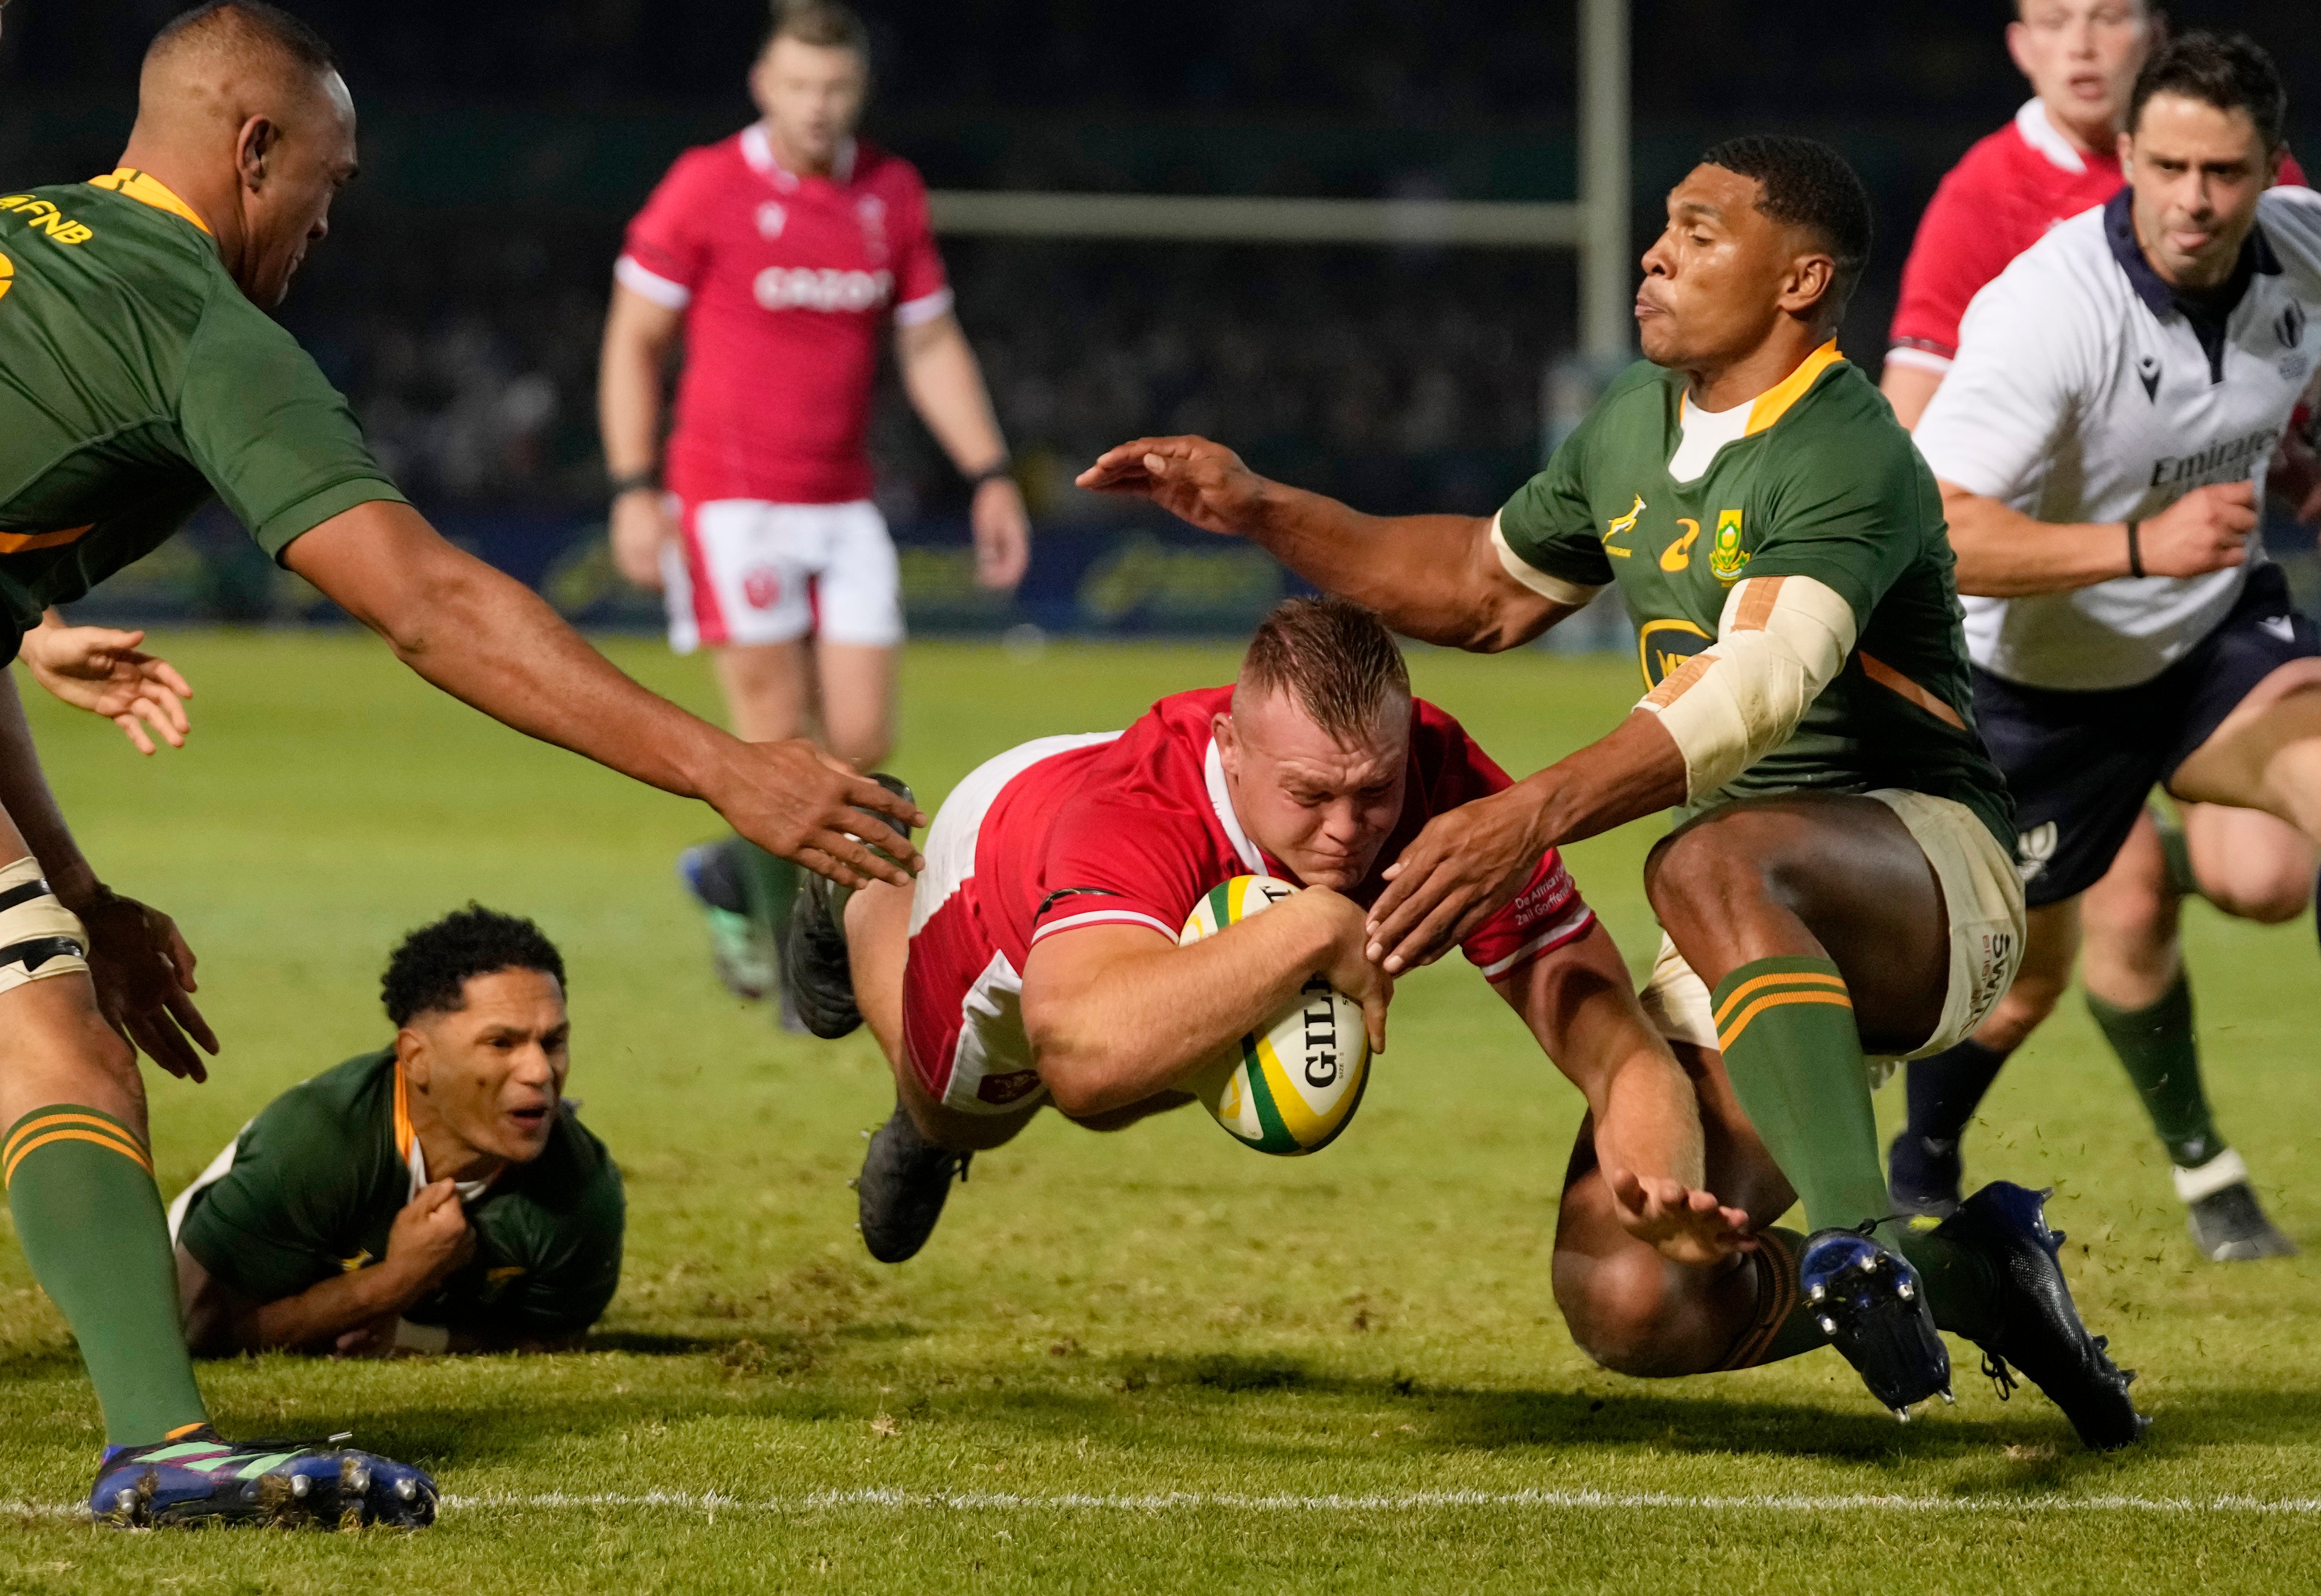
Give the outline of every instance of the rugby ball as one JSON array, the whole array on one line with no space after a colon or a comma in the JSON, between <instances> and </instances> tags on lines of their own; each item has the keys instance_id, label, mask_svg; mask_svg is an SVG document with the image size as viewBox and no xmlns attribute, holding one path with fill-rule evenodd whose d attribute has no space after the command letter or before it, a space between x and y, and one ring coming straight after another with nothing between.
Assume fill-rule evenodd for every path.
<instances>
[{"instance_id":1,"label":"rugby ball","mask_svg":"<svg viewBox=\"0 0 2321 1596\"><path fill-rule=\"evenodd\" d=\"M1366 1086L1370 1050L1361 1006L1317 976L1262 1029L1230 1045L1195 1078L1193 1089L1213 1117L1234 1138L1261 1153L1299 1156L1325 1147L1350 1123ZM1302 889L1267 876L1245 875L1216 886L1197 903L1180 934L1179 946L1189 945L1280 902Z\"/></svg>"}]
</instances>

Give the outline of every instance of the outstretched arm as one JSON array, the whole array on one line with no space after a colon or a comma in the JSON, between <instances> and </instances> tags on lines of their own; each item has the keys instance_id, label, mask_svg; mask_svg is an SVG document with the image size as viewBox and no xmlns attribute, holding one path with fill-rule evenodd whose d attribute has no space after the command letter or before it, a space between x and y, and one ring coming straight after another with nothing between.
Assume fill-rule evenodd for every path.
<instances>
[{"instance_id":1,"label":"outstretched arm","mask_svg":"<svg viewBox=\"0 0 2321 1596\"><path fill-rule=\"evenodd\" d=\"M606 475L617 485L655 474L661 436L663 370L682 330L682 313L658 304L618 283L613 290L599 352L598 413ZM659 488L651 484L623 487L615 492L611 507L610 537L616 565L629 580L646 588L660 588L660 547L678 534Z\"/></svg>"},{"instance_id":2,"label":"outstretched arm","mask_svg":"<svg viewBox=\"0 0 2321 1596\"><path fill-rule=\"evenodd\" d=\"M1200 437L1143 438L1111 449L1077 479L1083 488L1145 497L1197 527L1256 542L1317 588L1362 602L1404 635L1475 652L1498 652L1528 642L1580 606L1534 590L1506 570L1491 538L1491 519L1451 515L1370 517L1333 499L1270 481L1251 471L1233 451Z\"/></svg>"},{"instance_id":3,"label":"outstretched arm","mask_svg":"<svg viewBox=\"0 0 2321 1596\"><path fill-rule=\"evenodd\" d=\"M1362 955L1363 912L1352 901L1325 889L1308 889L1190 946L1179 947L1155 930L1124 924L1090 926L1037 942L1025 960L1021 1011L1041 1077L1062 1112L1079 1119L1144 1102L1160 1092L1185 1088L1200 1067L1234 1040L1272 1018L1316 972L1362 1004L1374 1050L1383 1051L1391 981Z\"/></svg>"},{"instance_id":4,"label":"outstretched arm","mask_svg":"<svg viewBox=\"0 0 2321 1596\"><path fill-rule=\"evenodd\" d=\"M346 511L295 540L283 561L388 642L400 659L437 687L518 731L578 753L662 790L709 802L748 839L851 887L872 878L908 886L906 871L871 854L868 842L915 870L919 855L887 822L924 824L915 808L801 741L747 744L644 689L610 665L531 590L442 540L414 510L400 503L376 500Z\"/></svg>"},{"instance_id":5,"label":"outstretched arm","mask_svg":"<svg viewBox=\"0 0 2321 1596\"><path fill-rule=\"evenodd\" d=\"M1532 962L1492 983L1559 1068L1585 1095L1594 1117L1596 1151L1625 1227L1678 1263L1711 1263L1742 1246L1748 1224L1745 1210L1723 1205L1704 1189L1705 1156L1698 1101L1691 1081L1644 1017L1616 945L1600 923L1579 940Z\"/></svg>"}]
</instances>

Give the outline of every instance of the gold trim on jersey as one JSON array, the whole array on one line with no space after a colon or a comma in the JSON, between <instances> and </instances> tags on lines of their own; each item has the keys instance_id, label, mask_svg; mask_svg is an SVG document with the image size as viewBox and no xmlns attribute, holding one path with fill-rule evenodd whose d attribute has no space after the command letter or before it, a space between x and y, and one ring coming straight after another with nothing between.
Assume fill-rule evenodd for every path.
<instances>
[{"instance_id":1,"label":"gold trim on jersey","mask_svg":"<svg viewBox=\"0 0 2321 1596\"><path fill-rule=\"evenodd\" d=\"M1861 651L1856 651L1865 674L1873 681L1893 691L1921 709L1956 730L1965 730L1963 719L1952 706L1899 671Z\"/></svg>"},{"instance_id":2,"label":"gold trim on jersey","mask_svg":"<svg viewBox=\"0 0 2321 1596\"><path fill-rule=\"evenodd\" d=\"M1806 394L1825 369L1843 359L1834 337L1808 355L1785 379L1755 398L1744 436L1752 436L1770 429Z\"/></svg>"},{"instance_id":3,"label":"gold trim on jersey","mask_svg":"<svg viewBox=\"0 0 2321 1596\"><path fill-rule=\"evenodd\" d=\"M86 524L75 528L37 533L0 533L0 555L7 555L66 545L75 542L93 529L94 524Z\"/></svg>"},{"instance_id":4,"label":"gold trim on jersey","mask_svg":"<svg viewBox=\"0 0 2321 1596\"><path fill-rule=\"evenodd\" d=\"M148 205L177 215L194 224L207 235L213 230L191 206L150 174L139 169L122 167L108 174L88 179L89 186L114 192Z\"/></svg>"}]
</instances>

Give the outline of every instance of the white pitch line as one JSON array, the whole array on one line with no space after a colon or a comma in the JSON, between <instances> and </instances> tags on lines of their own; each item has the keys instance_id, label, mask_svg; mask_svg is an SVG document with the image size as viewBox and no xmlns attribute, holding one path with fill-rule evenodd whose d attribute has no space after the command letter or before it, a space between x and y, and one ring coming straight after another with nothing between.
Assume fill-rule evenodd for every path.
<instances>
[{"instance_id":1,"label":"white pitch line","mask_svg":"<svg viewBox=\"0 0 2321 1596\"><path fill-rule=\"evenodd\" d=\"M783 1517L858 1509L960 1512L1152 1512L1215 1509L1273 1513L1395 1513L1442 1508L1719 1511L1820 1514L1848 1511L2006 1515L2139 1514L2144 1515L2321 1515L2321 1498L2152 1498L2125 1495L1950 1498L1871 1494L1782 1494L1732 1495L1541 1490L1497 1492L1477 1491L1316 1495L1218 1493L1190 1491L1133 1494L1065 1493L1041 1495L988 1492L924 1493L892 1489L856 1489L751 1501L715 1492L450 1494L441 1503L447 1511L465 1513L652 1509ZM0 1518L86 1518L86 1505L0 1501Z\"/></svg>"}]
</instances>

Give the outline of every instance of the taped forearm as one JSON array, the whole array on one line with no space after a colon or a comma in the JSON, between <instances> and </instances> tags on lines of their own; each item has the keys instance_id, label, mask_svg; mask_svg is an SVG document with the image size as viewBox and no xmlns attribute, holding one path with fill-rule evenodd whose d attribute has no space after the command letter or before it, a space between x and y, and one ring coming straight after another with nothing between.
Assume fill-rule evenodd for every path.
<instances>
[{"instance_id":1,"label":"taped forearm","mask_svg":"<svg viewBox=\"0 0 2321 1596\"><path fill-rule=\"evenodd\" d=\"M1716 642L1671 674L1642 700L1637 708L1657 715L1685 758L1688 802L1698 802L1788 742L1811 704L1841 670L1855 642L1856 627L1851 606L1833 589L1809 577L1753 578L1737 584L1726 599Z\"/></svg>"}]
</instances>

